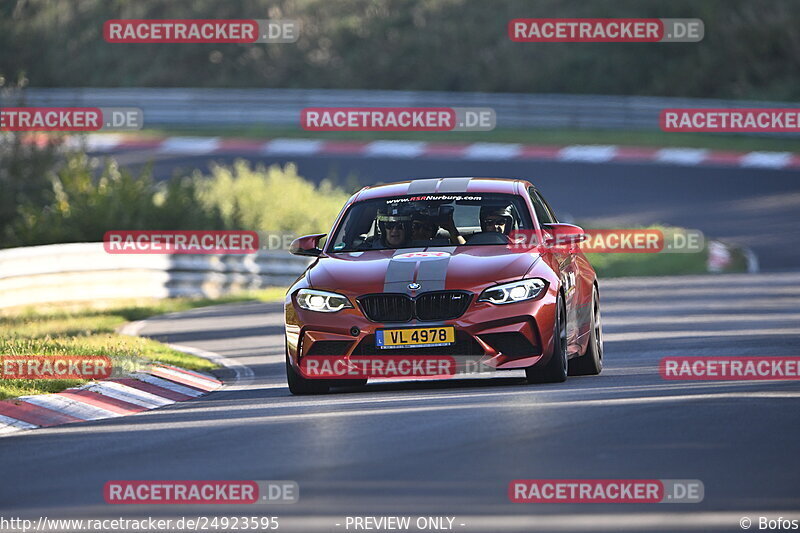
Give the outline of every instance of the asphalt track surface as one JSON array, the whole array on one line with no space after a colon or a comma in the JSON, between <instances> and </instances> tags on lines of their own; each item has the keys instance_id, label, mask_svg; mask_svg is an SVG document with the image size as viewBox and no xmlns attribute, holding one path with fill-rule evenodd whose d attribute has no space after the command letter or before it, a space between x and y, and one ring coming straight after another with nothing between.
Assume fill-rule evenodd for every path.
<instances>
[{"instance_id":1,"label":"asphalt track surface","mask_svg":"<svg viewBox=\"0 0 800 533\"><path fill-rule=\"evenodd\" d=\"M204 169L213 161L230 164L238 157L265 164L296 162L301 175L316 182L327 177L342 182L354 175L362 185L423 177L463 176L521 177L529 179L537 185L561 218L579 222L589 221L610 227L625 228L640 224L663 223L700 230L708 237L751 248L757 254L762 271L784 271L800 269L800 170L652 164L496 160L492 161L470 161L444 158L400 158L320 155L283 157L232 152L212 155L178 155L142 150L113 153L122 164L135 169L152 162L155 176L160 179L197 168Z\"/></svg>"},{"instance_id":2,"label":"asphalt track surface","mask_svg":"<svg viewBox=\"0 0 800 533\"><path fill-rule=\"evenodd\" d=\"M0 439L0 515L7 517L87 518L273 515L281 517L281 531L343 531L346 515L455 516L454 531L740 531L740 518L751 517L757 530L758 516L800 518L800 462L797 458L800 435L800 388L797 381L663 381L658 372L659 359L667 355L788 356L800 355L800 273L777 273L601 281L601 296L606 343L606 368L600 376L572 377L562 384L526 385L519 372L486 379L371 384L364 388L311 397L291 397L284 382L281 304L237 304L198 309L148 320L140 333L156 339L211 351L228 358L235 368L222 371L228 386L205 397L137 415L25 432ZM258 505L230 507L107 505L102 496L104 482L125 479L295 480L300 486L300 501L292 505ZM705 484L705 500L694 504L513 504L507 496L509 481L523 479L699 479Z\"/></svg>"}]
</instances>

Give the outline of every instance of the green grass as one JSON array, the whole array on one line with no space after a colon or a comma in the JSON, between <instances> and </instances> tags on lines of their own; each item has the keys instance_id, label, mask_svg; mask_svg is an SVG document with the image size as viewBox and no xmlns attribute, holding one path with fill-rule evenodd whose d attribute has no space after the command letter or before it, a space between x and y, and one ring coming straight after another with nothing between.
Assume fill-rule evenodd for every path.
<instances>
[{"instance_id":1,"label":"green grass","mask_svg":"<svg viewBox=\"0 0 800 533\"><path fill-rule=\"evenodd\" d=\"M594 253L586 254L588 259L596 271L599 278L639 276L657 276L676 275L699 274L706 273L706 252L689 254L645 253L622 254L618 253Z\"/></svg>"},{"instance_id":2,"label":"green grass","mask_svg":"<svg viewBox=\"0 0 800 533\"><path fill-rule=\"evenodd\" d=\"M312 132L299 129L262 126L239 127L147 129L138 133L144 136L215 136L266 139L280 137L341 140L413 140L435 142L484 142L517 143L541 145L566 145L577 144L600 145L604 144L653 147L685 147L740 151L800 151L797 139L731 134L671 133L656 131L630 131L539 129L534 130L498 129L487 132Z\"/></svg>"},{"instance_id":3,"label":"green grass","mask_svg":"<svg viewBox=\"0 0 800 533\"><path fill-rule=\"evenodd\" d=\"M41 305L34 307L12 308L0 310L0 320L7 319L15 320L18 324L24 322L28 317L47 316L56 317L70 315L69 326L80 328L80 320L75 320L78 315L96 327L100 327L104 320L108 323L105 332L110 332L123 322L141 320L151 316L188 310L213 305L251 301L260 301L267 302L282 301L286 291L284 287L269 287L263 289L238 292L213 298L191 298L187 297L164 299L145 298L141 299L81 302ZM57 323L51 323L46 327L58 327ZM118 318L124 320L119 323ZM112 324L110 330L108 324Z\"/></svg>"},{"instance_id":4,"label":"green grass","mask_svg":"<svg viewBox=\"0 0 800 533\"><path fill-rule=\"evenodd\" d=\"M205 359L173 350L164 344L148 339L117 334L117 329L128 321L139 320L156 315L211 305L247 301L282 301L285 292L284 288L270 288L212 299L179 298L166 300L127 301L90 307L80 304L41 307L37 309L5 310L0 317L0 355L91 355L106 356L111 358L115 376L142 369L152 362L159 362L199 371L211 371L218 366ZM85 380L0 380L0 400L25 395L58 392L67 388L84 384Z\"/></svg>"},{"instance_id":5,"label":"green grass","mask_svg":"<svg viewBox=\"0 0 800 533\"><path fill-rule=\"evenodd\" d=\"M586 256L596 271L599 278L625 277L636 276L663 276L701 274L707 274L708 247L706 243L702 251L691 253L587 253ZM747 272L747 267L746 257L741 249L731 247L732 260L725 272ZM665 233L665 242L672 242L668 235L674 232L681 232L682 228L654 225L640 229L658 229ZM587 225L581 225L587 229L603 229Z\"/></svg>"}]
</instances>

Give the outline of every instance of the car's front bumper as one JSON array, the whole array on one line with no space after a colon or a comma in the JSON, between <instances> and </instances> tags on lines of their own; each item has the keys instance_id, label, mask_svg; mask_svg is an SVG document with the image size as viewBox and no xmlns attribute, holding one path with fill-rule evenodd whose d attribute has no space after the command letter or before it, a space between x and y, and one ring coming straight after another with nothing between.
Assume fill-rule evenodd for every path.
<instances>
[{"instance_id":1,"label":"car's front bumper","mask_svg":"<svg viewBox=\"0 0 800 533\"><path fill-rule=\"evenodd\" d=\"M310 356L342 359L346 362L356 358L393 356L391 357L448 356L456 360L460 373L471 370L489 371L529 367L549 358L552 351L552 333L554 329L556 293L551 286L536 300L499 305L473 300L464 314L457 319L437 321L414 321L399 323L379 323L368 320L352 297L354 308L332 313L324 313L305 310L298 307L292 293L286 296L285 307L287 351L290 362L302 373L302 359ZM456 332L456 342L449 347L382 349L375 346L375 333L378 329L433 326L452 325Z\"/></svg>"}]
</instances>

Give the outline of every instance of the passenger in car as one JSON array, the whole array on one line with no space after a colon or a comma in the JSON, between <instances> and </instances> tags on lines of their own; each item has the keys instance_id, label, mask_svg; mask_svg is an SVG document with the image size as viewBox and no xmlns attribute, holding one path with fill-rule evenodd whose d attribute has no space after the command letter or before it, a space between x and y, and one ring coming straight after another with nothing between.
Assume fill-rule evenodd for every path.
<instances>
[{"instance_id":1,"label":"passenger in car","mask_svg":"<svg viewBox=\"0 0 800 533\"><path fill-rule=\"evenodd\" d=\"M400 212L399 209L393 207L387 214L379 214L377 218L378 227L381 237L380 241L375 241L379 248L397 248L405 246L409 243L411 236L411 216Z\"/></svg>"}]
</instances>

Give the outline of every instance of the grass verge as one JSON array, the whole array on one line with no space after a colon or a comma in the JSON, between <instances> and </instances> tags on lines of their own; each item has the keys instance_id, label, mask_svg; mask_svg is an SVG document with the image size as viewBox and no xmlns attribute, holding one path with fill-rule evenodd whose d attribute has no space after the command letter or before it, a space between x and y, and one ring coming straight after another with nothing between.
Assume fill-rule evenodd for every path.
<instances>
[{"instance_id":1,"label":"grass verge","mask_svg":"<svg viewBox=\"0 0 800 533\"><path fill-rule=\"evenodd\" d=\"M167 300L146 300L122 302L89 307L84 304L51 306L37 309L6 310L0 317L0 355L96 355L109 357L112 361L115 375L132 372L149 362L159 362L199 371L211 371L218 366L205 359L173 350L166 345L150 339L121 335L115 331L128 321L140 320L151 316L211 305L248 301L278 301L283 299L285 288L270 288L213 299L201 299L179 298ZM0 400L25 395L59 392L67 388L82 385L86 380L38 380L0 379Z\"/></svg>"},{"instance_id":2,"label":"grass verge","mask_svg":"<svg viewBox=\"0 0 800 533\"><path fill-rule=\"evenodd\" d=\"M707 240L702 250L691 253L587 253L586 256L597 273L599 278L627 277L636 276L667 276L701 274L708 274L707 264L709 252ZM721 273L747 272L747 259L743 250L734 246L728 246L731 253L731 262ZM686 231L680 228L658 225L629 229L657 229L664 232L664 242L673 242L671 234ZM585 225L585 229L604 229Z\"/></svg>"}]
</instances>

